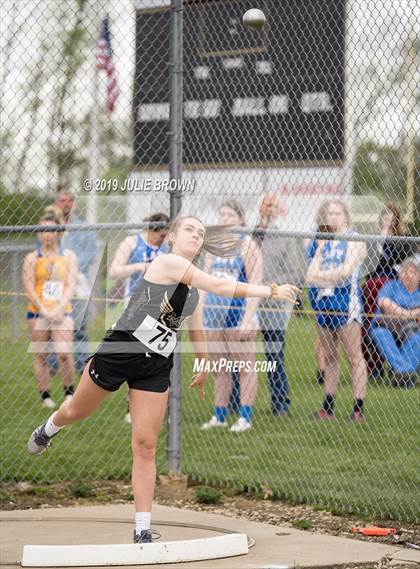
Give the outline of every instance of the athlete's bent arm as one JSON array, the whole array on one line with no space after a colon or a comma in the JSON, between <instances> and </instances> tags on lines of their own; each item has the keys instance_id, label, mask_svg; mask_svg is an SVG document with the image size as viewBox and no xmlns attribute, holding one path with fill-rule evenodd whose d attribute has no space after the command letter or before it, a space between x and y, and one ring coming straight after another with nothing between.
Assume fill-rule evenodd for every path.
<instances>
[{"instance_id":1,"label":"athlete's bent arm","mask_svg":"<svg viewBox=\"0 0 420 569\"><path fill-rule=\"evenodd\" d=\"M44 310L45 316L55 322L59 322L64 319L66 308L74 295L77 282L78 268L76 254L67 248L64 253L67 259L67 269L68 271L66 281L61 299L57 305L47 311Z\"/></svg>"},{"instance_id":2,"label":"athlete's bent arm","mask_svg":"<svg viewBox=\"0 0 420 569\"><path fill-rule=\"evenodd\" d=\"M405 319L411 319L418 318L419 314L419 309L405 309L394 302L389 298L385 297L378 300L378 305L385 314L393 316L398 318Z\"/></svg>"},{"instance_id":3,"label":"athlete's bent arm","mask_svg":"<svg viewBox=\"0 0 420 569\"><path fill-rule=\"evenodd\" d=\"M338 285L349 278L363 261L368 253L364 243L354 242L350 242L347 258L341 266L335 268L324 270L321 268L322 258L322 247L318 247L317 251L309 267L307 274L307 280L309 283L319 287Z\"/></svg>"},{"instance_id":4,"label":"athlete's bent arm","mask_svg":"<svg viewBox=\"0 0 420 569\"><path fill-rule=\"evenodd\" d=\"M349 242L349 248L346 260L342 265L335 270L332 268L330 277L333 281L333 284L339 284L351 277L358 267L364 260L367 254L367 249L365 243L359 242ZM326 271L326 277L328 278L329 271Z\"/></svg>"},{"instance_id":5,"label":"athlete's bent arm","mask_svg":"<svg viewBox=\"0 0 420 569\"><path fill-rule=\"evenodd\" d=\"M261 284L263 275L263 267L261 250L253 239L250 239L246 245L245 244L246 250L244 256L244 262L247 279L250 284L258 285ZM259 304L259 298L253 298L247 303L243 321L240 328L244 331L249 331L253 330L253 320Z\"/></svg>"},{"instance_id":6,"label":"athlete's bent arm","mask_svg":"<svg viewBox=\"0 0 420 569\"><path fill-rule=\"evenodd\" d=\"M35 292L35 263L36 259L34 253L29 253L24 260L22 271L23 288L30 302L40 310L42 309L42 305L38 297Z\"/></svg>"},{"instance_id":7,"label":"athlete's bent arm","mask_svg":"<svg viewBox=\"0 0 420 569\"><path fill-rule=\"evenodd\" d=\"M146 268L146 263L128 263L131 254L135 247L135 236L129 236L121 242L110 264L108 273L111 278L126 278L137 272L145 272Z\"/></svg>"},{"instance_id":8,"label":"athlete's bent arm","mask_svg":"<svg viewBox=\"0 0 420 569\"><path fill-rule=\"evenodd\" d=\"M71 300L74 295L77 283L78 267L77 259L75 253L70 250L66 250L65 253L68 260L68 274L65 287L64 286L63 296L60 302L60 306L64 309Z\"/></svg>"}]
</instances>

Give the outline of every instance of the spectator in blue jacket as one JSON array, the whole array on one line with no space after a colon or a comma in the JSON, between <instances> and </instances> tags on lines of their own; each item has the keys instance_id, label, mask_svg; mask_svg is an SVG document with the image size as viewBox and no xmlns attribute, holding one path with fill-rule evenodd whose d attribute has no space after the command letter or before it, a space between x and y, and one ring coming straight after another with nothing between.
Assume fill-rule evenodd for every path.
<instances>
[{"instance_id":1,"label":"spectator in blue jacket","mask_svg":"<svg viewBox=\"0 0 420 569\"><path fill-rule=\"evenodd\" d=\"M398 280L392 280L386 283L380 290L377 302L379 309L378 316L373 322L370 333L378 349L389 364L393 372L393 383L398 386L405 387L410 387L414 385L420 362L420 309L419 266L414 259L409 258L405 260L400 268Z\"/></svg>"}]
</instances>

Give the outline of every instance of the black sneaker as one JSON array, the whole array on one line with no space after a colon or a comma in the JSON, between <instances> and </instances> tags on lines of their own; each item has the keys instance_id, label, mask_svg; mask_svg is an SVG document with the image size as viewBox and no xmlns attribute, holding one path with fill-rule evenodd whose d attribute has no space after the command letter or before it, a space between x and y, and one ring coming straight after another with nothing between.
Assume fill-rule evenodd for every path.
<instances>
[{"instance_id":1,"label":"black sneaker","mask_svg":"<svg viewBox=\"0 0 420 569\"><path fill-rule=\"evenodd\" d=\"M415 387L416 379L416 373L405 373L393 372L392 384L394 387L407 388L407 389Z\"/></svg>"},{"instance_id":2,"label":"black sneaker","mask_svg":"<svg viewBox=\"0 0 420 569\"><path fill-rule=\"evenodd\" d=\"M30 454L40 454L46 450L50 444L51 440L55 435L49 436L45 433L45 428L46 422L44 424L35 429L31 435L28 441L27 445L27 449Z\"/></svg>"},{"instance_id":3,"label":"black sneaker","mask_svg":"<svg viewBox=\"0 0 420 569\"><path fill-rule=\"evenodd\" d=\"M161 534L155 530L141 530L140 534L138 534L135 529L134 531L133 538L133 543L136 544L150 543L160 538Z\"/></svg>"}]
</instances>

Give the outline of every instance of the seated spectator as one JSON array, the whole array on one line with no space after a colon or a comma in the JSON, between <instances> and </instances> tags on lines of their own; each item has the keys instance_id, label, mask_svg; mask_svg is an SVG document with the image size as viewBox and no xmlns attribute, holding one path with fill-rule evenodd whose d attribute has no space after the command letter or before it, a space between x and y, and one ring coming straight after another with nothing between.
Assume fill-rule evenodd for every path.
<instances>
[{"instance_id":1,"label":"seated spectator","mask_svg":"<svg viewBox=\"0 0 420 569\"><path fill-rule=\"evenodd\" d=\"M395 204L389 203L382 209L379 219L379 233L385 237L385 241L381 243L374 243L370 248L369 255L371 259L379 258L375 268L369 275L363 288L364 306L364 313L369 316L364 318L362 333L363 340L362 344L364 356L367 364L368 372L373 378L380 378L384 373L383 360L372 341L369 332L371 320L370 315L376 311L376 298L382 286L390 279L397 278L396 266L411 254L411 245L407 242L402 240L397 242L386 240L387 236L404 236L404 227L399 206Z\"/></svg>"},{"instance_id":2,"label":"seated spectator","mask_svg":"<svg viewBox=\"0 0 420 569\"><path fill-rule=\"evenodd\" d=\"M351 240L350 218L346 205L340 200L327 200L321 204L317 216L317 225L321 230L329 233L348 234L350 239L341 241L336 239L320 240L313 240L308 247L309 268L307 274L307 280L310 285L310 297L311 305L316 314L318 335L325 359L325 382L324 386L325 396L322 408L315 414L315 418L322 420L335 419L334 406L338 386L339 372L339 345L341 340L350 363L353 386L354 404L350 419L355 422L364 422L363 408L366 395L367 375L366 367L361 348L361 300L358 271L366 255L365 244Z\"/></svg>"},{"instance_id":3,"label":"seated spectator","mask_svg":"<svg viewBox=\"0 0 420 569\"><path fill-rule=\"evenodd\" d=\"M398 386L405 387L411 387L415 384L416 374L418 370L420 361L420 300L419 277L419 266L414 260L406 259L400 268L398 280L392 280L386 283L380 290L377 302L380 316L376 317L370 330L370 334L376 346L381 354L389 364L393 373L393 383Z\"/></svg>"}]
</instances>

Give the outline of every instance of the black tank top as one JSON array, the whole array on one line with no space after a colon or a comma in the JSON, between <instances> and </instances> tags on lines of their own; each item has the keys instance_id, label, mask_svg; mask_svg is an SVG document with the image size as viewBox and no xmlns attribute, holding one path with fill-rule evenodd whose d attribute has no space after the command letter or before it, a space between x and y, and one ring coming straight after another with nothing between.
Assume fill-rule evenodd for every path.
<instances>
[{"instance_id":1,"label":"black tank top","mask_svg":"<svg viewBox=\"0 0 420 569\"><path fill-rule=\"evenodd\" d=\"M197 289L189 287L182 283L172 285L164 284L156 284L143 279L131 297L128 305L124 312L112 329L126 331L131 333L137 329L148 315L172 330L178 330L182 325L186 318L193 313L198 303L199 295Z\"/></svg>"},{"instance_id":2,"label":"black tank top","mask_svg":"<svg viewBox=\"0 0 420 569\"><path fill-rule=\"evenodd\" d=\"M119 354L123 354L125 358L144 353L172 360L177 338L177 332L187 317L193 313L198 303L199 295L197 289L189 287L182 283L172 285L152 283L143 279L131 297L128 305L121 317L107 332L96 354L107 355L112 354L114 358ZM128 348L127 341L132 347Z\"/></svg>"}]
</instances>

